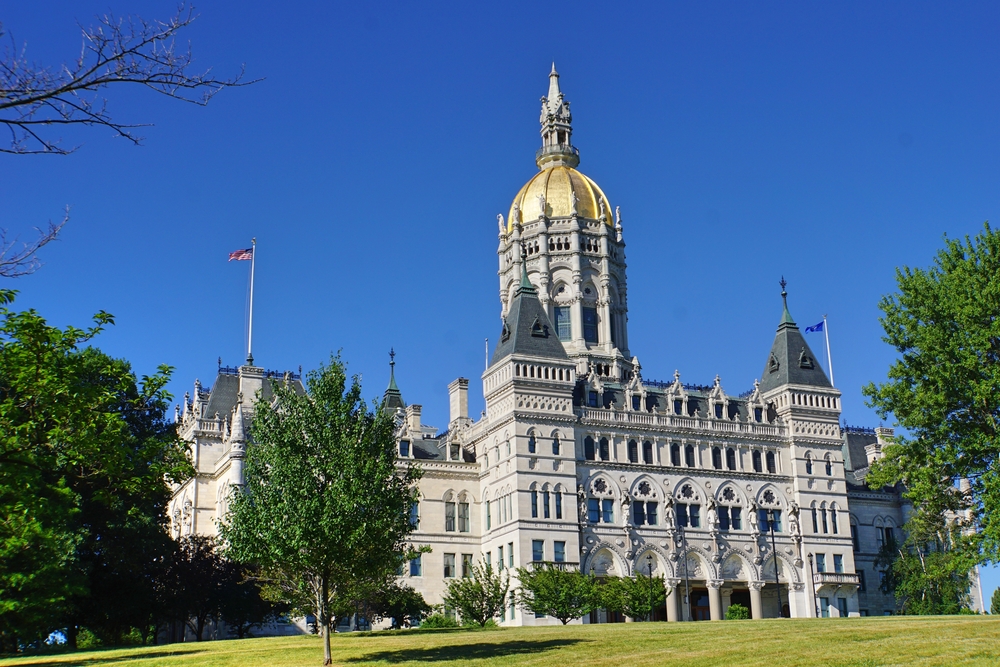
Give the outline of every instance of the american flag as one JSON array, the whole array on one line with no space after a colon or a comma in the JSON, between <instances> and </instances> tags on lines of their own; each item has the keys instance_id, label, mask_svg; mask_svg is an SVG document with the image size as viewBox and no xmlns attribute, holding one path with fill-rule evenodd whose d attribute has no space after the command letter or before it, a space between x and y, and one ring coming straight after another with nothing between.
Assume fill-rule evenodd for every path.
<instances>
[{"instance_id":1,"label":"american flag","mask_svg":"<svg viewBox=\"0 0 1000 667\"><path fill-rule=\"evenodd\" d=\"M250 248L237 250L230 253L228 261L237 261L252 260L253 256L253 247Z\"/></svg>"}]
</instances>

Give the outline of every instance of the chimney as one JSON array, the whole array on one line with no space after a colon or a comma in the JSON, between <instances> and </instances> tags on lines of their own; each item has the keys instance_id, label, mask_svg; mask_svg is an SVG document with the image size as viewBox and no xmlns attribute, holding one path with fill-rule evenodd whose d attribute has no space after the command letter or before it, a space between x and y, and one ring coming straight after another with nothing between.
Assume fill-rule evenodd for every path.
<instances>
[{"instance_id":1,"label":"chimney","mask_svg":"<svg viewBox=\"0 0 1000 667\"><path fill-rule=\"evenodd\" d=\"M415 434L420 432L421 426L421 416L422 406L417 404L411 404L406 407L406 418L409 430Z\"/></svg>"},{"instance_id":2,"label":"chimney","mask_svg":"<svg viewBox=\"0 0 1000 667\"><path fill-rule=\"evenodd\" d=\"M450 410L450 423L454 423L460 419L468 419L468 393L469 379L459 377L448 385Z\"/></svg>"}]
</instances>

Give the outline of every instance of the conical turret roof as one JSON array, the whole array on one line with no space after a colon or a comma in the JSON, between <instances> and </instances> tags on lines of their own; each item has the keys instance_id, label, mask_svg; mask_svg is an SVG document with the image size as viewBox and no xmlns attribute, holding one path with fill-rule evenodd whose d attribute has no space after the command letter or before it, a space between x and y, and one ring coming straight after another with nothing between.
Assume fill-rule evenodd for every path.
<instances>
[{"instance_id":1,"label":"conical turret roof","mask_svg":"<svg viewBox=\"0 0 1000 667\"><path fill-rule=\"evenodd\" d=\"M782 279L783 312L769 356L763 372L759 388L760 392L764 393L786 384L807 385L828 388L832 387L825 373L790 314L787 304L786 282Z\"/></svg>"}]
</instances>

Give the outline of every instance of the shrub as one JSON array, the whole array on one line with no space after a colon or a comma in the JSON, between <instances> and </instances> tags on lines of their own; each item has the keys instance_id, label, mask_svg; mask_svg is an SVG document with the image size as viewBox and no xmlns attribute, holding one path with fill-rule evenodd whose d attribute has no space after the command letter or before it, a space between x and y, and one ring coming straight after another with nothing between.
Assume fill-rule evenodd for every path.
<instances>
[{"instance_id":1,"label":"shrub","mask_svg":"<svg viewBox=\"0 0 1000 667\"><path fill-rule=\"evenodd\" d=\"M725 616L726 620L747 620L751 618L750 611L748 608L739 603L735 603L730 605L726 612Z\"/></svg>"},{"instance_id":2,"label":"shrub","mask_svg":"<svg viewBox=\"0 0 1000 667\"><path fill-rule=\"evenodd\" d=\"M451 616L447 616L441 613L435 613L425 618L420 624L420 628L428 629L449 628L455 628L459 627L457 620Z\"/></svg>"}]
</instances>

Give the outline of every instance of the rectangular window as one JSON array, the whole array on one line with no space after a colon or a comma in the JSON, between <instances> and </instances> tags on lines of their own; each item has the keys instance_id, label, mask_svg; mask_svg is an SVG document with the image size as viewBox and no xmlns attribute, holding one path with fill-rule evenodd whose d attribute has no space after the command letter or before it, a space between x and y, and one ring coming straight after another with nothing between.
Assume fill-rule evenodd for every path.
<instances>
[{"instance_id":1,"label":"rectangular window","mask_svg":"<svg viewBox=\"0 0 1000 667\"><path fill-rule=\"evenodd\" d=\"M830 602L828 597L820 597L820 614L822 618L830 618Z\"/></svg>"},{"instance_id":2,"label":"rectangular window","mask_svg":"<svg viewBox=\"0 0 1000 667\"><path fill-rule=\"evenodd\" d=\"M532 489L531 494L531 518L538 518L538 492Z\"/></svg>"},{"instance_id":3,"label":"rectangular window","mask_svg":"<svg viewBox=\"0 0 1000 667\"><path fill-rule=\"evenodd\" d=\"M410 454L410 442L407 440L401 440L399 444L399 449L400 457L408 458Z\"/></svg>"},{"instance_id":4,"label":"rectangular window","mask_svg":"<svg viewBox=\"0 0 1000 667\"><path fill-rule=\"evenodd\" d=\"M462 577L467 578L472 576L473 560L473 554L462 554Z\"/></svg>"},{"instance_id":5,"label":"rectangular window","mask_svg":"<svg viewBox=\"0 0 1000 667\"><path fill-rule=\"evenodd\" d=\"M589 391L588 396L588 406L594 408L599 407L598 392L594 391Z\"/></svg>"},{"instance_id":6,"label":"rectangular window","mask_svg":"<svg viewBox=\"0 0 1000 667\"><path fill-rule=\"evenodd\" d=\"M729 507L721 506L718 510L718 515L720 527L720 530L725 531L730 531L730 522Z\"/></svg>"},{"instance_id":7,"label":"rectangular window","mask_svg":"<svg viewBox=\"0 0 1000 667\"><path fill-rule=\"evenodd\" d=\"M683 402L679 399L674 399L674 414L681 415L683 410ZM678 463L674 465L679 465Z\"/></svg>"},{"instance_id":8,"label":"rectangular window","mask_svg":"<svg viewBox=\"0 0 1000 667\"><path fill-rule=\"evenodd\" d=\"M411 526L415 529L419 529L419 502L415 502L410 505L410 513L409 518Z\"/></svg>"},{"instance_id":9,"label":"rectangular window","mask_svg":"<svg viewBox=\"0 0 1000 667\"><path fill-rule=\"evenodd\" d=\"M676 466L681 466L680 451L680 447L677 443L671 444L671 465Z\"/></svg>"},{"instance_id":10,"label":"rectangular window","mask_svg":"<svg viewBox=\"0 0 1000 667\"><path fill-rule=\"evenodd\" d=\"M554 310L556 334L560 341L571 341L571 308L567 306L556 306Z\"/></svg>"},{"instance_id":11,"label":"rectangular window","mask_svg":"<svg viewBox=\"0 0 1000 667\"><path fill-rule=\"evenodd\" d=\"M637 501L632 502L633 510L633 523L637 526L645 525L645 518L644 503Z\"/></svg>"},{"instance_id":12,"label":"rectangular window","mask_svg":"<svg viewBox=\"0 0 1000 667\"><path fill-rule=\"evenodd\" d=\"M773 510L773 530L776 532L782 532L782 514L781 510Z\"/></svg>"},{"instance_id":13,"label":"rectangular window","mask_svg":"<svg viewBox=\"0 0 1000 667\"><path fill-rule=\"evenodd\" d=\"M859 552L859 530L857 525L851 524L850 528L851 530L852 547L854 552Z\"/></svg>"},{"instance_id":14,"label":"rectangular window","mask_svg":"<svg viewBox=\"0 0 1000 667\"><path fill-rule=\"evenodd\" d=\"M514 566L514 546L512 542L508 544L508 566L513 569Z\"/></svg>"},{"instance_id":15,"label":"rectangular window","mask_svg":"<svg viewBox=\"0 0 1000 667\"><path fill-rule=\"evenodd\" d=\"M678 527L683 528L689 526L689 521L687 509L687 505L683 503L678 503L676 511L677 517Z\"/></svg>"},{"instance_id":16,"label":"rectangular window","mask_svg":"<svg viewBox=\"0 0 1000 667\"><path fill-rule=\"evenodd\" d=\"M700 506L693 504L689 506L689 518L690 524L692 528L700 528Z\"/></svg>"},{"instance_id":17,"label":"rectangular window","mask_svg":"<svg viewBox=\"0 0 1000 667\"><path fill-rule=\"evenodd\" d=\"M583 328L584 338L587 343L598 343L598 322L597 309L593 307L582 307L583 323Z\"/></svg>"},{"instance_id":18,"label":"rectangular window","mask_svg":"<svg viewBox=\"0 0 1000 667\"><path fill-rule=\"evenodd\" d=\"M470 532L470 507L469 503L458 503L458 526L459 532Z\"/></svg>"},{"instance_id":19,"label":"rectangular window","mask_svg":"<svg viewBox=\"0 0 1000 667\"><path fill-rule=\"evenodd\" d=\"M556 491L554 495L555 507L555 519L562 519L562 492Z\"/></svg>"},{"instance_id":20,"label":"rectangular window","mask_svg":"<svg viewBox=\"0 0 1000 667\"><path fill-rule=\"evenodd\" d=\"M497 548L498 559L497 560L498 570L503 570L505 562L504 557L504 548L502 545Z\"/></svg>"},{"instance_id":21,"label":"rectangular window","mask_svg":"<svg viewBox=\"0 0 1000 667\"><path fill-rule=\"evenodd\" d=\"M817 572L822 573L826 572L826 558L825 554L817 553L816 556L816 564Z\"/></svg>"},{"instance_id":22,"label":"rectangular window","mask_svg":"<svg viewBox=\"0 0 1000 667\"><path fill-rule=\"evenodd\" d=\"M443 555L444 559L444 578L454 578L456 575L456 567L455 554L446 553Z\"/></svg>"},{"instance_id":23,"label":"rectangular window","mask_svg":"<svg viewBox=\"0 0 1000 667\"><path fill-rule=\"evenodd\" d=\"M835 554L833 557L834 565L834 573L844 573L843 560L843 556L839 554Z\"/></svg>"},{"instance_id":24,"label":"rectangular window","mask_svg":"<svg viewBox=\"0 0 1000 667\"><path fill-rule=\"evenodd\" d=\"M417 556L410 560L410 576L414 577L421 576L422 572L422 554L418 554Z\"/></svg>"},{"instance_id":25,"label":"rectangular window","mask_svg":"<svg viewBox=\"0 0 1000 667\"><path fill-rule=\"evenodd\" d=\"M554 541L554 562L565 562L565 541Z\"/></svg>"},{"instance_id":26,"label":"rectangular window","mask_svg":"<svg viewBox=\"0 0 1000 667\"><path fill-rule=\"evenodd\" d=\"M609 441L605 438L601 438L599 447L600 457L602 461L606 461L610 460L610 448Z\"/></svg>"},{"instance_id":27,"label":"rectangular window","mask_svg":"<svg viewBox=\"0 0 1000 667\"><path fill-rule=\"evenodd\" d=\"M546 519L552 518L550 516L550 491L543 491L543 517Z\"/></svg>"},{"instance_id":28,"label":"rectangular window","mask_svg":"<svg viewBox=\"0 0 1000 667\"><path fill-rule=\"evenodd\" d=\"M487 500L485 504L486 518L486 526L487 530L491 529L492 525L491 506L491 501Z\"/></svg>"},{"instance_id":29,"label":"rectangular window","mask_svg":"<svg viewBox=\"0 0 1000 667\"><path fill-rule=\"evenodd\" d=\"M588 522L594 524L598 523L600 519L600 511L599 500L591 497L588 501Z\"/></svg>"},{"instance_id":30,"label":"rectangular window","mask_svg":"<svg viewBox=\"0 0 1000 667\"><path fill-rule=\"evenodd\" d=\"M742 526L741 507L730 507L731 520L732 530L742 530Z\"/></svg>"},{"instance_id":31,"label":"rectangular window","mask_svg":"<svg viewBox=\"0 0 1000 667\"><path fill-rule=\"evenodd\" d=\"M842 597L837 597L837 605L840 616L845 618L848 617L847 599Z\"/></svg>"},{"instance_id":32,"label":"rectangular window","mask_svg":"<svg viewBox=\"0 0 1000 667\"><path fill-rule=\"evenodd\" d=\"M532 560L537 562L544 560L544 540L532 540Z\"/></svg>"},{"instance_id":33,"label":"rectangular window","mask_svg":"<svg viewBox=\"0 0 1000 667\"><path fill-rule=\"evenodd\" d=\"M693 445L687 445L685 448L685 465L688 467L695 467L695 451Z\"/></svg>"},{"instance_id":34,"label":"rectangular window","mask_svg":"<svg viewBox=\"0 0 1000 667\"><path fill-rule=\"evenodd\" d=\"M449 532L455 531L456 527L456 503L452 502L445 502L445 530Z\"/></svg>"},{"instance_id":35,"label":"rectangular window","mask_svg":"<svg viewBox=\"0 0 1000 667\"><path fill-rule=\"evenodd\" d=\"M653 464L653 446L651 442L645 441L643 444L643 463L648 464Z\"/></svg>"},{"instance_id":36,"label":"rectangular window","mask_svg":"<svg viewBox=\"0 0 1000 667\"><path fill-rule=\"evenodd\" d=\"M492 562L492 556L491 552L487 551L486 553L485 551L485 561L487 566L491 566Z\"/></svg>"},{"instance_id":37,"label":"rectangular window","mask_svg":"<svg viewBox=\"0 0 1000 667\"><path fill-rule=\"evenodd\" d=\"M895 543L895 538L894 533L892 527L885 527L885 542L890 548L894 547Z\"/></svg>"},{"instance_id":38,"label":"rectangular window","mask_svg":"<svg viewBox=\"0 0 1000 667\"><path fill-rule=\"evenodd\" d=\"M614 501L611 499L602 499L602 521L605 523L614 523L614 511L613 513Z\"/></svg>"},{"instance_id":39,"label":"rectangular window","mask_svg":"<svg viewBox=\"0 0 1000 667\"><path fill-rule=\"evenodd\" d=\"M646 502L646 521L648 525L657 525L658 521L657 516L657 502Z\"/></svg>"}]
</instances>

